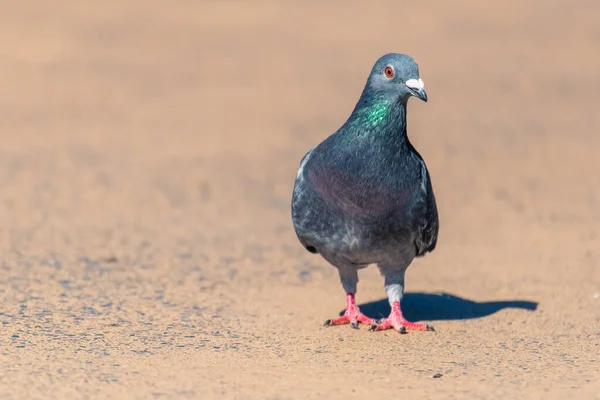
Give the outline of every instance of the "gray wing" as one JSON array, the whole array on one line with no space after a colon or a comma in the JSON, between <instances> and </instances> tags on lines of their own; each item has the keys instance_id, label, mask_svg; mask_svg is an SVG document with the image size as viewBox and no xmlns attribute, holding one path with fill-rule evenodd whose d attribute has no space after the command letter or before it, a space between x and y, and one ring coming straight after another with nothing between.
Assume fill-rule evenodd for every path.
<instances>
[{"instance_id":1,"label":"gray wing","mask_svg":"<svg viewBox=\"0 0 600 400\"><path fill-rule=\"evenodd\" d=\"M294 186L292 198L292 219L295 231L298 239L307 250L312 253L317 253L316 249L312 244L306 234L304 225L305 225L310 217L310 214L304 209L310 201L310 198L312 194L310 189L307 185L305 171L306 164L313 150L311 149L305 154L300 163Z\"/></svg>"},{"instance_id":2,"label":"gray wing","mask_svg":"<svg viewBox=\"0 0 600 400\"><path fill-rule=\"evenodd\" d=\"M436 202L429 174L423 161L423 168L425 171L425 195L426 195L424 212L418 224L417 235L415 239L415 243L417 250L416 256L419 257L424 256L426 253L431 252L435 249L437 242L439 227L439 220Z\"/></svg>"}]
</instances>

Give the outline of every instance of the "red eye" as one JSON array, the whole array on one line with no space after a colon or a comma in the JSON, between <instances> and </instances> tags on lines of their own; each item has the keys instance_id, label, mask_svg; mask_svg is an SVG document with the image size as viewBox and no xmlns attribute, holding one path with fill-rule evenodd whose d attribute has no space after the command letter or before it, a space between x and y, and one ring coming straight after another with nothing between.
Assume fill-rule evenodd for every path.
<instances>
[{"instance_id":1,"label":"red eye","mask_svg":"<svg viewBox=\"0 0 600 400\"><path fill-rule=\"evenodd\" d=\"M386 67L384 72L386 77L391 79L392 78L394 77L394 71L390 66Z\"/></svg>"}]
</instances>

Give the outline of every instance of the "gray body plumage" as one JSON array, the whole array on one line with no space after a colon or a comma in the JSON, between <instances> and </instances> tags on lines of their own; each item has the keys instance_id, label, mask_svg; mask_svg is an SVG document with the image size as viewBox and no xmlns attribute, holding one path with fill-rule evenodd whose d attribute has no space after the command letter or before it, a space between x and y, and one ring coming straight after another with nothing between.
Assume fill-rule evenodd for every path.
<instances>
[{"instance_id":1,"label":"gray body plumage","mask_svg":"<svg viewBox=\"0 0 600 400\"><path fill-rule=\"evenodd\" d=\"M399 80L418 79L418 69L411 57L392 53L381 58L375 65L363 92L353 112L344 125L321 143L306 153L301 162L295 182L292 201L292 220L298 239L307 250L319 254L338 269L345 291L355 293L358 280L357 270L371 264L377 264L384 278L390 302L401 299L404 287L404 272L414 258L434 250L437 240L439 222L435 199L429 174L424 161L408 139L406 125L406 104L408 97L418 94L389 89L386 85L390 79L381 79L379 72L385 65L393 65Z\"/></svg>"}]
</instances>

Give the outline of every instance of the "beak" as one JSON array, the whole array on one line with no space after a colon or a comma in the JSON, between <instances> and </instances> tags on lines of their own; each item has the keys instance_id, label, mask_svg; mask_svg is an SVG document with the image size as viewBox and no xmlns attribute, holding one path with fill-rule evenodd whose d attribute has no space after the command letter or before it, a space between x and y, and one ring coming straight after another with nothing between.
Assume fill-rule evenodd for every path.
<instances>
[{"instance_id":1,"label":"beak","mask_svg":"<svg viewBox=\"0 0 600 400\"><path fill-rule=\"evenodd\" d=\"M427 95L424 89L420 89L418 90L412 90L413 96L414 96L420 99L425 102L428 100Z\"/></svg>"},{"instance_id":2,"label":"beak","mask_svg":"<svg viewBox=\"0 0 600 400\"><path fill-rule=\"evenodd\" d=\"M409 89L411 93L411 95L420 99L425 102L427 102L427 95L424 89L424 85L423 81L419 78L420 79L410 79L405 82L405 84Z\"/></svg>"}]
</instances>

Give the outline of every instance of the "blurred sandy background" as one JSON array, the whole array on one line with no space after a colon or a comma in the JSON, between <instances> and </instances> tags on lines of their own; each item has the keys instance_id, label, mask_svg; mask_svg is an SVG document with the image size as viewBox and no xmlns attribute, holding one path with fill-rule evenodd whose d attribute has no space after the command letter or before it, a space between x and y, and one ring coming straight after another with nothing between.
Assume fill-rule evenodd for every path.
<instances>
[{"instance_id":1,"label":"blurred sandy background","mask_svg":"<svg viewBox=\"0 0 600 400\"><path fill-rule=\"evenodd\" d=\"M0 398L239 399L458 398L600 398L600 112L600 4L596 1L511 1L488 3L473 0L404 2L302 1L36 1L4 2L0 16L0 347ZM320 324L344 308L344 294L334 269L299 246L289 216L292 184L302 155L345 122L360 93L373 62L385 52L406 52L417 59L431 101L409 103L409 134L429 165L440 207L441 229L438 250L409 268L405 304L407 317L435 324L436 333L374 333L342 327L323 329ZM383 282L374 267L362 273L357 300L370 315L387 313Z\"/></svg>"}]
</instances>

